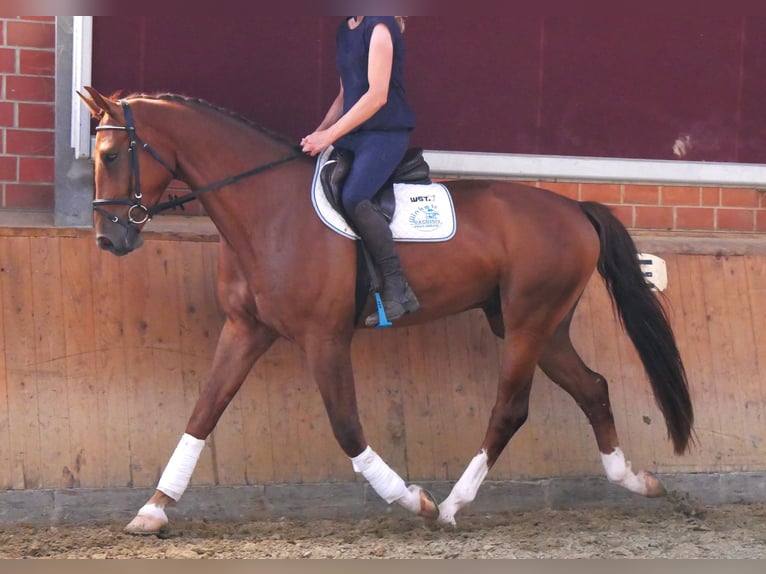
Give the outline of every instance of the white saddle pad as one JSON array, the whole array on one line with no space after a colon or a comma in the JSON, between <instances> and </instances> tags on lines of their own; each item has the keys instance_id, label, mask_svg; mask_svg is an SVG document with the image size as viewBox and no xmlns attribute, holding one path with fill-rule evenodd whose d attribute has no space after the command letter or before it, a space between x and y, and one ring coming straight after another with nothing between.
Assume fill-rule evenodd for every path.
<instances>
[{"instance_id":1,"label":"white saddle pad","mask_svg":"<svg viewBox=\"0 0 766 574\"><path fill-rule=\"evenodd\" d=\"M395 240L417 242L437 242L449 240L454 236L456 229L456 220L454 206L449 192L445 186L437 183L425 184L403 184L395 183L394 188L396 207L390 226ZM319 176L320 171L333 149L331 146L318 156L311 192L313 205L320 219L329 227L338 233L352 239L360 238L340 214L335 210L325 196Z\"/></svg>"}]
</instances>

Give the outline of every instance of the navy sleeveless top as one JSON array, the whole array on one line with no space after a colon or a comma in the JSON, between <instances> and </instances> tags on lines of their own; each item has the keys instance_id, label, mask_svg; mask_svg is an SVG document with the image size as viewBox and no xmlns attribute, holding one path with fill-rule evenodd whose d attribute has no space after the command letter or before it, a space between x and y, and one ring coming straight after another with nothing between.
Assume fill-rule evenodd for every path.
<instances>
[{"instance_id":1,"label":"navy sleeveless top","mask_svg":"<svg viewBox=\"0 0 766 574\"><path fill-rule=\"evenodd\" d=\"M336 64L343 86L344 93L343 112L345 113L356 103L369 88L368 77L368 62L370 41L374 27L382 22L388 27L393 41L393 57L391 79L389 85L387 102L383 107L354 131L363 130L412 130L415 126L415 117L407 99L403 81L403 67L405 48L402 34L393 16L365 16L360 24L353 30L349 29L347 21L342 22L338 29L336 36L337 49Z\"/></svg>"}]
</instances>

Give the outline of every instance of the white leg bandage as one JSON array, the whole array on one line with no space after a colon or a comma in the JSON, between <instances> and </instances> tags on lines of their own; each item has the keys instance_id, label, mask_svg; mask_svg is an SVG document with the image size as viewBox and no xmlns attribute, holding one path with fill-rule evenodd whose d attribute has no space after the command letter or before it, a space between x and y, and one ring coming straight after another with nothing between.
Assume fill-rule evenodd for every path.
<instances>
[{"instance_id":1,"label":"white leg bandage","mask_svg":"<svg viewBox=\"0 0 766 574\"><path fill-rule=\"evenodd\" d=\"M362 453L350 459L354 470L364 476L379 496L389 504L395 501L413 512L419 512L420 508L419 494L415 491L407 488L403 480L394 470L389 467L377 453L368 446Z\"/></svg>"},{"instance_id":2,"label":"white leg bandage","mask_svg":"<svg viewBox=\"0 0 766 574\"><path fill-rule=\"evenodd\" d=\"M448 497L439 505L440 514L439 521L455 525L454 515L462 508L474 500L482 483L489 471L487 451L483 450L473 458L464 472L453 488Z\"/></svg>"},{"instance_id":3,"label":"white leg bandage","mask_svg":"<svg viewBox=\"0 0 766 574\"><path fill-rule=\"evenodd\" d=\"M141 507L136 515L141 516L145 516L153 518L167 523L168 519L164 509L155 504L151 503L148 503Z\"/></svg>"},{"instance_id":4,"label":"white leg bandage","mask_svg":"<svg viewBox=\"0 0 766 574\"><path fill-rule=\"evenodd\" d=\"M640 494L646 495L647 491L646 482L632 471L630 462L626 460L623 451L618 447L609 455L601 454L602 463L608 480L613 483L619 484L631 491Z\"/></svg>"},{"instance_id":5,"label":"white leg bandage","mask_svg":"<svg viewBox=\"0 0 766 574\"><path fill-rule=\"evenodd\" d=\"M180 440L163 473L158 484L157 489L177 501L182 496L188 485L192 474L204 446L205 441L185 433Z\"/></svg>"}]
</instances>

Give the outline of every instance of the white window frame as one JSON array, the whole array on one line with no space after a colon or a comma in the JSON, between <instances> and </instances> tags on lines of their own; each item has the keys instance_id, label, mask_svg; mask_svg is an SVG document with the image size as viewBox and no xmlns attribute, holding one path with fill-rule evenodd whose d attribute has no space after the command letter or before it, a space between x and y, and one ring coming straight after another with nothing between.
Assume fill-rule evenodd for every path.
<instances>
[{"instance_id":1,"label":"white window frame","mask_svg":"<svg viewBox=\"0 0 766 574\"><path fill-rule=\"evenodd\" d=\"M753 188L766 188L766 165L720 162L702 162L659 160L619 159L607 158L464 152L426 151L424 155L433 173L442 177L496 177L526 180L599 182L732 187Z\"/></svg>"},{"instance_id":2,"label":"white window frame","mask_svg":"<svg viewBox=\"0 0 766 574\"><path fill-rule=\"evenodd\" d=\"M73 58L72 75L73 91L71 117L71 143L76 159L87 159L91 157L91 114L83 102L74 94L74 90L81 91L85 85L90 85L92 78L92 58L93 46L92 42L93 16L73 16Z\"/></svg>"},{"instance_id":3,"label":"white window frame","mask_svg":"<svg viewBox=\"0 0 766 574\"><path fill-rule=\"evenodd\" d=\"M440 177L496 177L526 180L561 181L581 181L678 185L766 188L766 165L719 162L700 162L538 155L427 150L424 154L433 174ZM93 16L73 16L73 87L78 90L91 83ZM72 108L72 143L76 158L89 158L91 154L90 114L79 98L74 97Z\"/></svg>"}]
</instances>

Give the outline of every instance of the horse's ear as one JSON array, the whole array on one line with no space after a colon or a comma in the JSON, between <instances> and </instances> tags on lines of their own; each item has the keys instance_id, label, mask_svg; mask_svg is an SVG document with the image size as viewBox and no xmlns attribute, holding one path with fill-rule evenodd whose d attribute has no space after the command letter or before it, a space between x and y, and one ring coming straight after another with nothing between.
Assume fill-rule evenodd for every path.
<instances>
[{"instance_id":1,"label":"horse's ear","mask_svg":"<svg viewBox=\"0 0 766 574\"><path fill-rule=\"evenodd\" d=\"M85 86L84 88L91 96L86 96L77 90L76 92L89 109L92 115L97 119L100 119L106 112L114 116L120 105L110 100L101 94L94 88L90 86Z\"/></svg>"}]
</instances>

